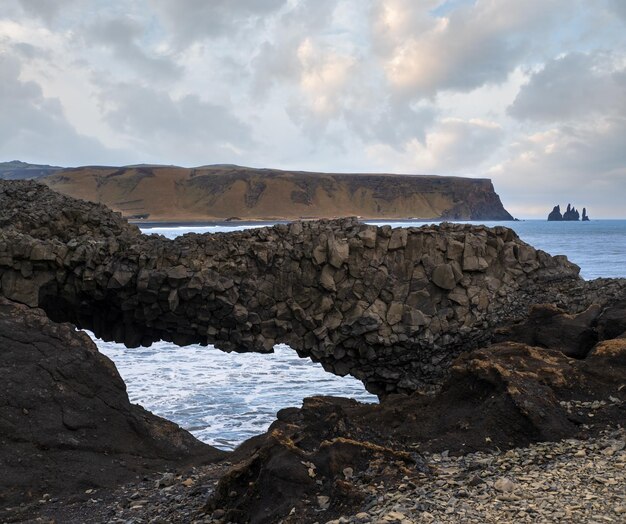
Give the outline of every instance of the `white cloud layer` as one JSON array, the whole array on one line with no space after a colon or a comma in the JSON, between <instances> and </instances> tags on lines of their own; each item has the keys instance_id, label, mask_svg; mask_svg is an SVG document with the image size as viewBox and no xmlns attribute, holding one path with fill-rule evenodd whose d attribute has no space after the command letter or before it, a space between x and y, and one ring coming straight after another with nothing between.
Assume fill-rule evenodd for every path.
<instances>
[{"instance_id":1,"label":"white cloud layer","mask_svg":"<svg viewBox=\"0 0 626 524\"><path fill-rule=\"evenodd\" d=\"M621 0L419 0L155 0L91 2L84 0L4 0L0 20L0 160L20 159L69 165L155 162L188 165L229 162L246 165L338 171L390 171L491 177L506 206L521 216L544 215L556 202L587 206L594 216L626 215L617 195L626 193L626 3Z\"/></svg>"}]
</instances>

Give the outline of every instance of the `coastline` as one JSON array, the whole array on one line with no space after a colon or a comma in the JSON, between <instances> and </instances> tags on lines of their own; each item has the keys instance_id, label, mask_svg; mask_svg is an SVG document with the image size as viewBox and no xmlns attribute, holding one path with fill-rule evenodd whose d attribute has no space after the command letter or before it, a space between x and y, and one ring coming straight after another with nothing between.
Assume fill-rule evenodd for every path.
<instances>
[{"instance_id":1,"label":"coastline","mask_svg":"<svg viewBox=\"0 0 626 524\"><path fill-rule=\"evenodd\" d=\"M293 218L288 218L283 217L274 219L263 218L255 219L243 219L239 220L229 219L161 219L127 219L129 223L137 226L143 229L148 229L174 227L205 227L258 226L271 226L279 224L287 224L295 222L312 222L322 220L336 220L341 217L333 217L305 218L301 217ZM500 224L512 223L522 221L520 220L493 220L491 219L461 220L441 218L388 218L364 217L358 216L357 220L364 223L376 223L385 224L404 223L427 224L446 222L461 223L490 222L496 222Z\"/></svg>"},{"instance_id":2,"label":"coastline","mask_svg":"<svg viewBox=\"0 0 626 524\"><path fill-rule=\"evenodd\" d=\"M582 280L577 265L526 244L509 228L454 224L394 230L349 220L296 224L223 236L195 235L172 241L145 235L103 206L66 198L33 183L0 184L0 219L10 225L0 230L2 313L0 327L3 387L2 465L5 469L2 522L50 518L67 522L250 522L254 524L330 522L336 524L458 521L461 514L470 522L546 519L557 509L561 520L619 519L623 512L620 490L624 483L626 400L626 279ZM356 375L381 403L365 404L341 397L308 397L300 408L281 409L269 429L226 454L195 439L179 427L130 403L126 387L115 367L76 326L91 329L97 336L137 347L168 339L180 346L211 343L224 350L266 353L281 341L338 375Z\"/></svg>"}]
</instances>

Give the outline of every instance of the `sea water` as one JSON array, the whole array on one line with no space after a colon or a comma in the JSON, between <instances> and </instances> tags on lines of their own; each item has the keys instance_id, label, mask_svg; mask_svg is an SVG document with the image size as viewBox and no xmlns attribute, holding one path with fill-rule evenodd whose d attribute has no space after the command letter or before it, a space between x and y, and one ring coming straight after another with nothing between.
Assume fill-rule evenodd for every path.
<instances>
[{"instance_id":1,"label":"sea water","mask_svg":"<svg viewBox=\"0 0 626 524\"><path fill-rule=\"evenodd\" d=\"M291 406L300 406L304 397L315 395L330 395L355 398L367 402L377 402L376 398L365 391L362 383L350 377L337 377L324 371L320 365L301 358L288 346L277 345L273 354L225 353L213 347L190 346L180 347L164 342L155 343L149 348L126 349L123 345L96 340L99 349L113 360L126 384L131 400L189 430L199 439L223 449L232 449L245 439L264 432L274 419L278 410ZM562 254L581 267L581 276L586 279L602 277L626 277L626 220L596 220L588 222L551 222L534 220L515 222L486 222L488 226L502 225L513 228L524 241L553 255ZM210 233L238 230L261 225L143 228L146 234L160 234L172 239L187 232ZM419 227L423 222L387 222L370 223L407 227Z\"/></svg>"}]
</instances>

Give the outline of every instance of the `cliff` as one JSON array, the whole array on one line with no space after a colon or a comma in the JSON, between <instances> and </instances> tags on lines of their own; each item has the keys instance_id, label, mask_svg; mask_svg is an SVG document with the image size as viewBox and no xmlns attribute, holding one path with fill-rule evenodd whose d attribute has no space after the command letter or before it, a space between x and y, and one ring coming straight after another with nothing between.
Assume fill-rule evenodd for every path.
<instances>
[{"instance_id":1,"label":"cliff","mask_svg":"<svg viewBox=\"0 0 626 524\"><path fill-rule=\"evenodd\" d=\"M124 167L86 167L63 170L41 180L53 189L70 196L104 204L128 218L143 218L154 220L196 221L229 219L260 220L323 218L350 216L385 219L406 218L471 220L513 220L504 208L490 180L453 177L377 174L334 174L257 169L227 165L206 166L192 169L169 166L141 166Z\"/></svg>"}]
</instances>

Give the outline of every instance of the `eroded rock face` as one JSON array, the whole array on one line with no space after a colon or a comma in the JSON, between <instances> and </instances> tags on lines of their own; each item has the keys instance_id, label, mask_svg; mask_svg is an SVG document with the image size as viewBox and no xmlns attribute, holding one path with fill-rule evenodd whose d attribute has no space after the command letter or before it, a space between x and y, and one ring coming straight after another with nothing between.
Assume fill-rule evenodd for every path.
<instances>
[{"instance_id":1,"label":"eroded rock face","mask_svg":"<svg viewBox=\"0 0 626 524\"><path fill-rule=\"evenodd\" d=\"M0 293L13 300L44 309L54 320L69 321L132 347L163 339L179 344L212 343L223 350L268 352L280 341L324 365L325 369L341 376L350 373L364 382L369 391L380 394L425 389L440 384L452 360L461 352L489 341L493 328L510 318L525 317L528 305L537 302L556 302L578 312L590 304L589 293L602 294L604 302L622 291L626 282L612 281L589 288L578 278L578 267L561 257L553 257L526 244L508 228L447 224L404 229L369 226L352 219L296 223L227 234L205 235L189 234L174 240L144 235L104 207L64 197L32 182L0 182Z\"/></svg>"},{"instance_id":2,"label":"eroded rock face","mask_svg":"<svg viewBox=\"0 0 626 524\"><path fill-rule=\"evenodd\" d=\"M353 400L325 397L306 398L302 407L282 410L266 435L247 441L234 455L247 457L222 478L208 504L208 510L221 509L229 520L262 524L280 521L293 524L316 500L323 500L328 508L327 519L348 513L362 503L346 480L346 475L367 478L369 483L376 484L394 474L397 482L408 472L429 471L420 460L420 451L462 453L480 450L513 448L535 442L584 437L591 420L600 427L623 424L626 420L626 392L622 387L626 380L626 338L599 342L585 360L570 359L557 350L506 342L464 354L455 361L448 381L436 396L415 394L390 396L377 405L362 404ZM287 516L295 506L294 518Z\"/></svg>"},{"instance_id":3,"label":"eroded rock face","mask_svg":"<svg viewBox=\"0 0 626 524\"><path fill-rule=\"evenodd\" d=\"M235 451L233 459L240 461L221 480L207 504L207 510L220 510L229 520L264 524L281 520L287 524L294 523L321 499L328 509L324 516L329 519L348 514L362 503L348 478L366 479L370 485L385 482L392 476L398 482L405 474L430 473L419 453L444 451L461 454L481 450L523 447L533 442L585 437L607 426L622 427L626 419L626 333L615 338L626 319L623 303L600 311L596 304L580 315L568 315L546 306L533 307L528 321L500 331L499 336L519 338L523 327L544 344L544 348L513 341L506 341L460 355L453 364L447 381L436 395L390 395L378 404L365 404L349 399L318 397L305 399L301 408L283 409L266 434L247 441ZM552 334L559 330L583 331L593 324L596 341L584 359L567 357L562 351L565 343Z\"/></svg>"},{"instance_id":4,"label":"eroded rock face","mask_svg":"<svg viewBox=\"0 0 626 524\"><path fill-rule=\"evenodd\" d=\"M57 324L50 321L42 311L17 304L0 297L0 470L0 505L21 501L47 493L55 496L65 493L82 493L85 489L113 485L138 475L195 462L216 460L226 454L202 443L177 426L129 402L125 386L113 363L99 352L89 337L69 324Z\"/></svg>"}]
</instances>

